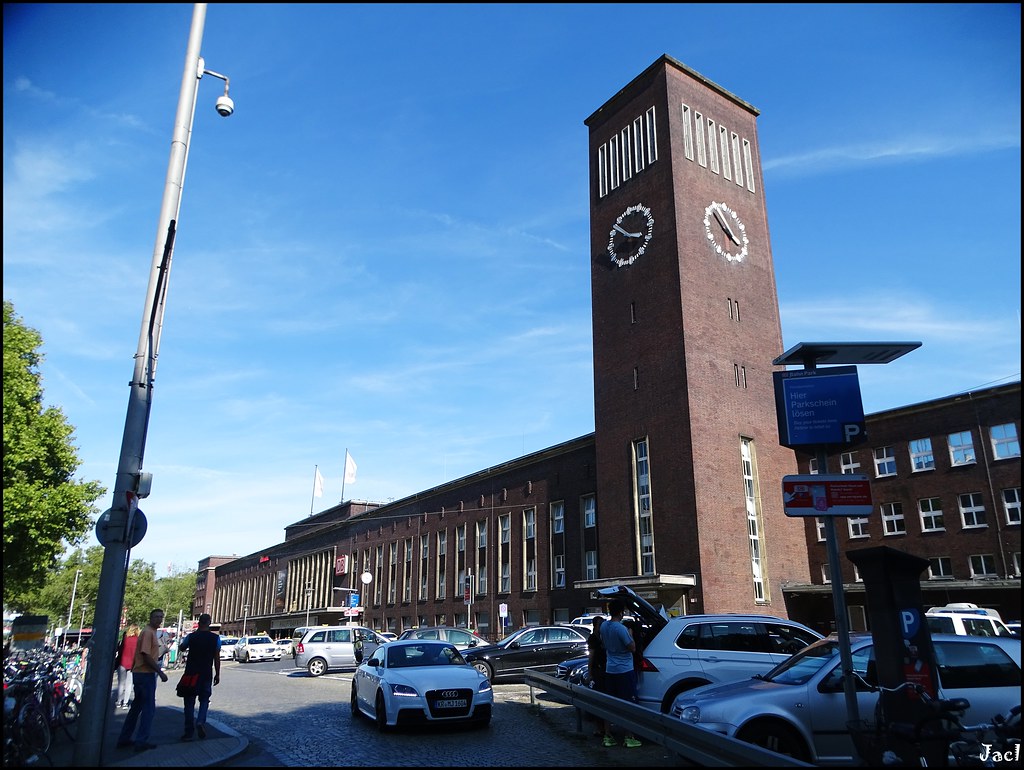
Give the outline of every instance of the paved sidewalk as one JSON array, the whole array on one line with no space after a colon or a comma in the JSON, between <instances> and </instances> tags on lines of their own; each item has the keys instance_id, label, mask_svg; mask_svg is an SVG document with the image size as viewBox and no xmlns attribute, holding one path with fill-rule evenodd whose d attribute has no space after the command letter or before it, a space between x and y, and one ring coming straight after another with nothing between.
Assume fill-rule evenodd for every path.
<instances>
[{"instance_id":1,"label":"paved sidewalk","mask_svg":"<svg viewBox=\"0 0 1024 770\"><path fill-rule=\"evenodd\" d=\"M181 707L158 706L150 740L157 748L137 753L132 747L119 749L116 744L127 711L117 711L108 717L103 743L100 767L209 767L225 761L243 752L248 747L249 739L228 726L214 720L208 720L206 727L207 737L187 742L178 741L183 729L183 711ZM74 767L74 743L62 730L54 734L49 755L54 767ZM70 728L74 735L75 726Z\"/></svg>"}]
</instances>

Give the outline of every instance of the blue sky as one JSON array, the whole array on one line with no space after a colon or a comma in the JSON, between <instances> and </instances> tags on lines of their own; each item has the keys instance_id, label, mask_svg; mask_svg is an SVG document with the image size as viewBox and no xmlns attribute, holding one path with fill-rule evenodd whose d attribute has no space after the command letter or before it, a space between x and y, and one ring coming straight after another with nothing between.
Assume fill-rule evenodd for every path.
<instances>
[{"instance_id":1,"label":"blue sky","mask_svg":"<svg viewBox=\"0 0 1024 770\"><path fill-rule=\"evenodd\" d=\"M210 4L202 47L206 68L229 76L236 112L226 120L214 111L224 83L207 75L200 84L145 457L154 492L144 503L150 530L132 557L191 570L206 554L249 554L283 539L283 527L339 501L346 448L359 467L344 497L387 502L588 433L594 429L586 118L660 56L667 53L760 109L759 136L785 347L804 341L918 340L923 347L890 365L859 367L865 410L874 412L1020 378L1020 8L1019 4L789 5L612 3L553 5L410 5ZM113 488L191 18L191 4L4 4L4 297L43 337L45 401L67 414L83 461L79 475ZM317 465L326 482L323 498L311 497Z\"/></svg>"}]
</instances>

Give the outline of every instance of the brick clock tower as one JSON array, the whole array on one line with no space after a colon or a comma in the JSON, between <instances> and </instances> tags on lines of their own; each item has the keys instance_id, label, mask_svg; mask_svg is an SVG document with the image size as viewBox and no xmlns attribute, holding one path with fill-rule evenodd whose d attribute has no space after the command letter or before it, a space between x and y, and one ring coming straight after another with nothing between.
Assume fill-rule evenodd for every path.
<instances>
[{"instance_id":1,"label":"brick clock tower","mask_svg":"<svg viewBox=\"0 0 1024 770\"><path fill-rule=\"evenodd\" d=\"M779 445L771 361L784 352L765 203L756 124L757 109L667 55L660 58L586 120L589 132L597 502L598 579L579 586L618 580L676 612L751 612L786 615L781 585L789 581L809 582L803 520L785 518L781 497L781 476L797 472L794 452Z\"/></svg>"}]
</instances>

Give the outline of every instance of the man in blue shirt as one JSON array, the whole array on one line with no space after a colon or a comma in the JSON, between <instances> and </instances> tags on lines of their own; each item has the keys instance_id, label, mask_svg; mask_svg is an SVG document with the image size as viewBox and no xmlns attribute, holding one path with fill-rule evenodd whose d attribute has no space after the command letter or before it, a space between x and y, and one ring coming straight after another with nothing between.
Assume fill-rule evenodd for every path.
<instances>
[{"instance_id":1,"label":"man in blue shirt","mask_svg":"<svg viewBox=\"0 0 1024 770\"><path fill-rule=\"evenodd\" d=\"M622 622L624 611L624 602L616 598L609 602L608 609L611 619L603 623L600 628L601 638L604 644L606 653L605 684L607 694L631 702L636 702L636 674L634 663L635 642L631 633ZM623 745L632 748L642 746L641 742L628 732L624 738ZM608 727L603 738L603 746L610 747L618 745Z\"/></svg>"}]
</instances>

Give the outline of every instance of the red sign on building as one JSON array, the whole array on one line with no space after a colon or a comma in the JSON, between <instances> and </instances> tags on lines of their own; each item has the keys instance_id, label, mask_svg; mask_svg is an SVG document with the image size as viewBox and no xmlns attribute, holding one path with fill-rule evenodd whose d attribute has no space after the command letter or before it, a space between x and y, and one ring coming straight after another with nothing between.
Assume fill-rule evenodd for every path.
<instances>
[{"instance_id":1,"label":"red sign on building","mask_svg":"<svg viewBox=\"0 0 1024 770\"><path fill-rule=\"evenodd\" d=\"M785 514L792 517L813 516L834 516L867 517L872 513L873 508L869 481L865 475L843 474L845 475L807 475L787 476L783 477L783 498Z\"/></svg>"}]
</instances>

